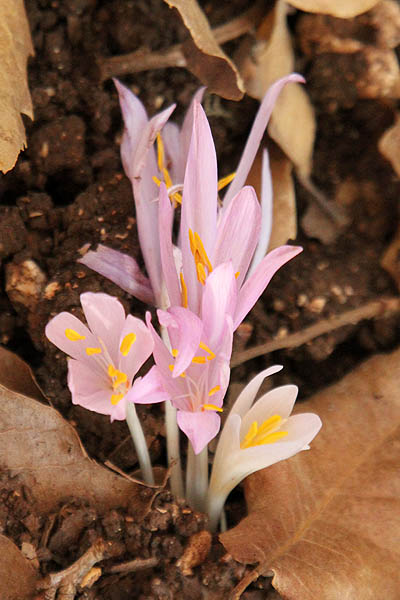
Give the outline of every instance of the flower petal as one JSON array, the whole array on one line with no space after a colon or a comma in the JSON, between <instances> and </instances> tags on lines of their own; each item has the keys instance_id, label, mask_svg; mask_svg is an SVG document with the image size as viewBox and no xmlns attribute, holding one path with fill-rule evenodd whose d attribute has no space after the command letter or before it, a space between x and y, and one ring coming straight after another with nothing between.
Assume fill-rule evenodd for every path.
<instances>
[{"instance_id":1,"label":"flower petal","mask_svg":"<svg viewBox=\"0 0 400 600\"><path fill-rule=\"evenodd\" d=\"M235 273L239 273L237 280L239 287L244 280L258 241L260 235L261 209L254 190L252 187L246 186L239 191L228 207L222 214L221 220L218 225L216 242L213 257L213 261L214 265L218 265L232 259L233 268Z\"/></svg>"},{"instance_id":2,"label":"flower petal","mask_svg":"<svg viewBox=\"0 0 400 600\"><path fill-rule=\"evenodd\" d=\"M203 324L199 317L187 309L180 307L172 307L167 311L158 310L157 313L160 324L167 327L172 347L177 350L177 355L174 368L172 373L174 378L183 373L190 364L195 354L199 347L203 330Z\"/></svg>"},{"instance_id":3,"label":"flower petal","mask_svg":"<svg viewBox=\"0 0 400 600\"><path fill-rule=\"evenodd\" d=\"M268 153L265 148L263 151L262 163L261 186L261 230L259 236L257 247L252 260L250 269L247 275L248 276L254 271L256 267L266 255L269 244L272 226L273 214L273 196L272 177L269 162Z\"/></svg>"},{"instance_id":4,"label":"flower petal","mask_svg":"<svg viewBox=\"0 0 400 600\"><path fill-rule=\"evenodd\" d=\"M137 263L132 257L102 245L99 245L96 251L90 251L77 261L88 267L109 279L122 289L144 302L150 304L154 304L154 295L148 278L143 275Z\"/></svg>"},{"instance_id":5,"label":"flower petal","mask_svg":"<svg viewBox=\"0 0 400 600\"><path fill-rule=\"evenodd\" d=\"M265 378L274 374L282 370L284 366L278 365L274 365L264 370L255 376L245 387L241 392L233 405L229 414L237 414L243 418L245 414L249 411Z\"/></svg>"},{"instance_id":6,"label":"flower petal","mask_svg":"<svg viewBox=\"0 0 400 600\"><path fill-rule=\"evenodd\" d=\"M167 192L166 186L162 183L160 187L159 198L159 237L160 243L161 261L164 280L167 288L170 304L179 306L181 303L181 295L174 255L172 240L172 231L174 212L169 198Z\"/></svg>"},{"instance_id":7,"label":"flower petal","mask_svg":"<svg viewBox=\"0 0 400 600\"><path fill-rule=\"evenodd\" d=\"M106 375L100 376L88 366L81 361L71 359L68 363L68 386L71 392L73 404L77 404L87 409L101 414L110 415L113 411L113 406L111 402L111 397L113 392L109 381L106 380Z\"/></svg>"},{"instance_id":8,"label":"flower petal","mask_svg":"<svg viewBox=\"0 0 400 600\"><path fill-rule=\"evenodd\" d=\"M262 101L256 116L238 166L235 177L225 194L223 208L225 210L232 199L244 185L253 162L276 101L281 91L286 84L290 82L299 82L304 83L304 78L298 74L294 73L278 80L270 86Z\"/></svg>"},{"instance_id":9,"label":"flower petal","mask_svg":"<svg viewBox=\"0 0 400 600\"><path fill-rule=\"evenodd\" d=\"M182 152L180 131L178 126L174 123L169 121L164 126L162 132L162 138L165 150L165 162L174 185L183 183L185 164L184 158Z\"/></svg>"},{"instance_id":10,"label":"flower petal","mask_svg":"<svg viewBox=\"0 0 400 600\"><path fill-rule=\"evenodd\" d=\"M160 372L162 376L168 375L168 379L173 379L170 375L169 365L171 364L172 360L172 356L164 343L153 327L151 320L151 315L148 310L146 313L146 323L152 336L154 344L153 353L156 364L159 368Z\"/></svg>"},{"instance_id":11,"label":"flower petal","mask_svg":"<svg viewBox=\"0 0 400 600\"><path fill-rule=\"evenodd\" d=\"M169 394L165 392L162 386L162 380L159 374L157 367L153 366L145 376L137 378L134 382L132 387L126 396L126 401L141 404L147 404L163 402L170 398Z\"/></svg>"},{"instance_id":12,"label":"flower petal","mask_svg":"<svg viewBox=\"0 0 400 600\"><path fill-rule=\"evenodd\" d=\"M254 272L244 284L240 290L238 300L237 307L234 319L234 328L236 329L261 295L276 272L282 266L302 251L301 247L285 245L277 248L272 251L263 259Z\"/></svg>"},{"instance_id":13,"label":"flower petal","mask_svg":"<svg viewBox=\"0 0 400 600\"><path fill-rule=\"evenodd\" d=\"M266 420L275 415L279 415L284 419L288 419L293 409L298 393L298 388L294 385L285 385L273 389L266 393L258 400L254 403L250 410L246 413L242 419L241 434L241 439L245 436L253 422L256 420L259 426ZM282 427L283 430L287 431L287 421Z\"/></svg>"},{"instance_id":14,"label":"flower petal","mask_svg":"<svg viewBox=\"0 0 400 600\"><path fill-rule=\"evenodd\" d=\"M118 361L114 364L118 366L119 370L126 374L130 383L134 376L149 357L153 351L154 343L153 338L149 330L141 320L129 314L126 319L118 340ZM128 337L128 344L123 345L123 341L132 333L134 334L134 340L130 345Z\"/></svg>"},{"instance_id":15,"label":"flower petal","mask_svg":"<svg viewBox=\"0 0 400 600\"><path fill-rule=\"evenodd\" d=\"M197 103L201 103L203 98L204 93L206 89L205 87L200 87L196 92L193 97L189 108L186 113L181 129L180 138L180 142L183 162L186 166L187 157L189 152L190 145L193 129L193 124L194 108Z\"/></svg>"},{"instance_id":16,"label":"flower petal","mask_svg":"<svg viewBox=\"0 0 400 600\"><path fill-rule=\"evenodd\" d=\"M199 454L214 437L218 434L220 427L220 417L215 411L193 412L177 410L177 420L179 428L182 430L189 439L192 445L195 454Z\"/></svg>"},{"instance_id":17,"label":"flower petal","mask_svg":"<svg viewBox=\"0 0 400 600\"><path fill-rule=\"evenodd\" d=\"M237 302L237 284L232 264L231 262L227 262L218 266L207 278L204 288L201 311L202 318L204 325L204 335L213 351L221 345L221 337L224 331L226 318L227 315L233 317Z\"/></svg>"}]
</instances>

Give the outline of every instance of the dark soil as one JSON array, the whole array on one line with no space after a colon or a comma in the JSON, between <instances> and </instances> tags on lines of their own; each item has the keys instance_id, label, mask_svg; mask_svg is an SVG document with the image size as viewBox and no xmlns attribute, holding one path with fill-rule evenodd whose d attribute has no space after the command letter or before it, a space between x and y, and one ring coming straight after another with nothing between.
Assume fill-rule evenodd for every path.
<instances>
[{"instance_id":1,"label":"dark soil","mask_svg":"<svg viewBox=\"0 0 400 600\"><path fill-rule=\"evenodd\" d=\"M140 259L131 186L123 172L119 156L122 123L115 89L110 81L99 83L97 61L101 57L129 52L141 47L159 51L183 39L185 32L176 15L159 0L58 0L25 0L36 54L30 64L29 77L35 115L33 124L26 118L28 147L12 171L0 179L0 259L4 285L0 300L0 341L30 363L52 405L74 424L89 455L102 463L107 459L128 473L138 467L125 422L109 423L109 419L72 405L66 383L66 358L43 337L47 320L64 309L81 317L79 295L86 291L102 291L119 297L128 311L142 318L146 307L108 281L76 262L88 244L102 243ZM377 140L393 121L394 107L390 102L358 98L351 86L337 81L336 89L327 75L335 66L336 55L325 54L323 59L299 55L300 67L309 77L308 90L316 108L318 123L313 180L327 194L334 198L342 184L351 179L358 189L348 206L352 222L330 246L306 237L300 229L298 241L305 251L277 275L247 321L250 337L241 349L302 329L320 320L396 291L393 281L380 266L380 259L397 227L399 184L389 164L378 153ZM55 515L37 514L28 493L4 473L0 482L1 505L0 530L19 545L26 543L34 546L42 574L67 567L86 551L97 536L120 543L118 555L105 562L102 577L88 590L79 592L77 598L106 600L226 597L244 574L245 568L224 555L223 547L215 539L207 559L194 570L194 576L183 576L176 564L191 536L205 528L204 517L175 502L167 490L158 495L144 522L138 524L128 510L97 515L96 507L81 505L73 500ZM281 351L245 364L232 371L232 382L246 381L267 364L279 363L286 367L274 381L299 384L302 399L336 380L372 353L393 348L399 339L400 317L390 319L364 322L342 328L294 350ZM199 82L184 69L170 69L142 73L125 79L142 100L151 114L177 101L176 121L180 121ZM223 175L235 168L258 104L247 97L240 104L221 100L210 116ZM140 410L154 463L164 465L165 445L161 408L156 406ZM110 574L111 565L137 558L157 557L157 567L127 574ZM220 23L239 12L246 3L237 2L221 15L221 5L203 2L212 23ZM33 291L28 297L7 285L13 274L33 279ZM229 525L237 523L246 510L239 490L228 507ZM250 600L268 597L269 581L262 578L242 596ZM313 199L299 184L297 191L300 217ZM293 17L293 28L302 15Z\"/></svg>"}]
</instances>

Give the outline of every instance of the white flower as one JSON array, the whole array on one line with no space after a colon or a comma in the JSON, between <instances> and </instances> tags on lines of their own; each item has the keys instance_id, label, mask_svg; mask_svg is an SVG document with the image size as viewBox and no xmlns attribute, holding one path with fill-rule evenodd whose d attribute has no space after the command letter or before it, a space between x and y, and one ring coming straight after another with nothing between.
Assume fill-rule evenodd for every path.
<instances>
[{"instance_id":1,"label":"white flower","mask_svg":"<svg viewBox=\"0 0 400 600\"><path fill-rule=\"evenodd\" d=\"M214 459L208 495L207 504L211 530L216 528L227 496L245 477L261 469L288 458L303 450L309 449L309 444L321 428L322 422L316 414L308 413L290 416L298 393L298 388L294 385L285 385L271 390L254 403L255 398L264 379L282 369L280 366L273 366L263 371L253 378L240 394L234 404L222 430Z\"/></svg>"}]
</instances>

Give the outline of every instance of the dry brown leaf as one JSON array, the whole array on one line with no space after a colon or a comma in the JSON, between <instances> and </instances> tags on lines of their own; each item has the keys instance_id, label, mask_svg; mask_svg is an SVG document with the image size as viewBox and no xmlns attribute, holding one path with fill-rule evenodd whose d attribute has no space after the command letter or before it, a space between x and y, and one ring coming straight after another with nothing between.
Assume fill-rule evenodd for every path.
<instances>
[{"instance_id":1,"label":"dry brown leaf","mask_svg":"<svg viewBox=\"0 0 400 600\"><path fill-rule=\"evenodd\" d=\"M345 18L352 18L369 10L376 5L379 0L288 0L289 4L303 11L316 13L329 14L336 17Z\"/></svg>"},{"instance_id":2,"label":"dry brown leaf","mask_svg":"<svg viewBox=\"0 0 400 600\"><path fill-rule=\"evenodd\" d=\"M34 569L15 544L5 536L0 535L0 596L2 600L31 600L33 594L35 589L35 584L38 577Z\"/></svg>"},{"instance_id":3,"label":"dry brown leaf","mask_svg":"<svg viewBox=\"0 0 400 600\"><path fill-rule=\"evenodd\" d=\"M294 56L292 42L286 20L287 6L285 0L278 0L274 8L263 22L257 33L257 42L250 52L242 52L238 56L237 61L249 95L261 100L270 85L277 79L291 73L294 69ZM302 177L307 178L311 174L313 148L316 128L314 111L303 86L296 83L292 83L283 89L276 103L268 128L269 134L291 160Z\"/></svg>"},{"instance_id":4,"label":"dry brown leaf","mask_svg":"<svg viewBox=\"0 0 400 600\"><path fill-rule=\"evenodd\" d=\"M343 598L369 600L398 600L400 589L400 518L400 479L398 467L400 456L399 430L400 414L400 349L390 354L372 358L335 385L324 390L297 407L297 412L314 412L320 415L324 426L309 450L255 474L246 481L246 493L249 515L236 527L220 536L227 551L237 560L244 563L260 563L258 573L274 572L273 585L286 600L337 600Z\"/></svg>"},{"instance_id":5,"label":"dry brown leaf","mask_svg":"<svg viewBox=\"0 0 400 600\"><path fill-rule=\"evenodd\" d=\"M397 114L396 120L393 126L387 129L378 142L378 148L381 153L391 164L396 173L400 178L400 114Z\"/></svg>"},{"instance_id":6,"label":"dry brown leaf","mask_svg":"<svg viewBox=\"0 0 400 600\"><path fill-rule=\"evenodd\" d=\"M39 509L44 511L53 510L62 500L71 496L84 499L95 504L100 511L132 502L137 504L137 511L146 509L141 502L139 494L140 487L115 474L96 463L87 456L73 427L65 421L56 410L23 394L6 388L8 384L15 390L30 389L26 382L30 370L20 359L1 348L0 357L0 467L9 470L21 480L30 489ZM20 373L25 384L14 385ZM29 385L33 388L34 382ZM37 398L39 393L36 389Z\"/></svg>"},{"instance_id":7,"label":"dry brown leaf","mask_svg":"<svg viewBox=\"0 0 400 600\"><path fill-rule=\"evenodd\" d=\"M14 167L20 150L26 147L26 139L21 112L33 119L32 101L29 93L26 70L28 56L34 53L28 24L25 12L23 0L0 0L0 115L0 169L5 173Z\"/></svg>"},{"instance_id":8,"label":"dry brown leaf","mask_svg":"<svg viewBox=\"0 0 400 600\"><path fill-rule=\"evenodd\" d=\"M295 239L297 236L297 220L295 194L294 186L292 176L292 164L275 144L269 144L269 158L273 184L273 217L272 228L268 251L287 243L288 239ZM262 150L259 150L247 179L246 184L254 187L259 198L260 198L261 186Z\"/></svg>"},{"instance_id":9,"label":"dry brown leaf","mask_svg":"<svg viewBox=\"0 0 400 600\"><path fill-rule=\"evenodd\" d=\"M397 231L394 237L385 251L382 257L380 262L382 267L390 274L397 286L398 290L400 290L400 227L398 227Z\"/></svg>"},{"instance_id":10,"label":"dry brown leaf","mask_svg":"<svg viewBox=\"0 0 400 600\"><path fill-rule=\"evenodd\" d=\"M195 75L208 87L209 91L231 100L240 100L244 93L244 87L240 76L235 66L225 54L216 41L206 17L196 0L164 0L169 6L177 9L183 21L191 36L192 40L188 40L181 46L187 63L187 68Z\"/></svg>"}]
</instances>

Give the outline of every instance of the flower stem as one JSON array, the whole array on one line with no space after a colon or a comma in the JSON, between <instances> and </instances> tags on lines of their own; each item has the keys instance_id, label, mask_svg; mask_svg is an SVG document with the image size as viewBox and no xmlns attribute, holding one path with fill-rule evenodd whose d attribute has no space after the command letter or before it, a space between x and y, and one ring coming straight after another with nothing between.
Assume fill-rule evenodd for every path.
<instances>
[{"instance_id":1,"label":"flower stem","mask_svg":"<svg viewBox=\"0 0 400 600\"><path fill-rule=\"evenodd\" d=\"M193 450L191 443L189 441L188 446L187 462L186 479L186 498L189 504L196 510L203 512L205 512L206 506L206 498L208 486L208 447L206 446L200 453L196 455Z\"/></svg>"},{"instance_id":2,"label":"flower stem","mask_svg":"<svg viewBox=\"0 0 400 600\"><path fill-rule=\"evenodd\" d=\"M154 485L154 477L149 454L143 430L138 417L135 406L133 402L127 402L126 409L126 419L131 435L136 451L142 474L144 481L150 485Z\"/></svg>"},{"instance_id":3,"label":"flower stem","mask_svg":"<svg viewBox=\"0 0 400 600\"><path fill-rule=\"evenodd\" d=\"M177 497L184 497L184 491L180 452L180 446L179 429L177 423L176 410L168 399L165 403L165 422L166 430L167 452L168 464L170 467L170 485L172 493ZM168 333L165 327L161 327L161 336L165 344L170 351L171 348Z\"/></svg>"}]
</instances>

